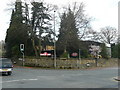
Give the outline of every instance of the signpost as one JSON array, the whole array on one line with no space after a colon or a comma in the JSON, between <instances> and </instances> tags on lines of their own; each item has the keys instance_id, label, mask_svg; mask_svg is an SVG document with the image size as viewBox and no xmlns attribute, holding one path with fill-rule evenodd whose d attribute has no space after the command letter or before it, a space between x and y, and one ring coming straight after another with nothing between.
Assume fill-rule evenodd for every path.
<instances>
[{"instance_id":1,"label":"signpost","mask_svg":"<svg viewBox=\"0 0 120 90\"><path fill-rule=\"evenodd\" d=\"M74 52L76 53L72 53L72 56L76 57L77 55L78 57L78 53Z\"/></svg>"},{"instance_id":2,"label":"signpost","mask_svg":"<svg viewBox=\"0 0 120 90\"><path fill-rule=\"evenodd\" d=\"M79 48L79 61L81 65L81 53Z\"/></svg>"},{"instance_id":3,"label":"signpost","mask_svg":"<svg viewBox=\"0 0 120 90\"><path fill-rule=\"evenodd\" d=\"M91 53L91 55L93 55L95 59L96 63L96 68L97 66L99 56L99 54L101 51L101 50L100 46L92 45L91 45L89 50Z\"/></svg>"},{"instance_id":4,"label":"signpost","mask_svg":"<svg viewBox=\"0 0 120 90\"><path fill-rule=\"evenodd\" d=\"M20 50L23 55L23 67L24 65L24 44L20 44Z\"/></svg>"},{"instance_id":5,"label":"signpost","mask_svg":"<svg viewBox=\"0 0 120 90\"><path fill-rule=\"evenodd\" d=\"M79 50L79 60L81 60L80 49Z\"/></svg>"},{"instance_id":6,"label":"signpost","mask_svg":"<svg viewBox=\"0 0 120 90\"><path fill-rule=\"evenodd\" d=\"M79 54L75 52L71 54L73 57L77 57L78 55ZM78 58L76 63L78 64L76 64L79 69L79 63Z\"/></svg>"}]
</instances>

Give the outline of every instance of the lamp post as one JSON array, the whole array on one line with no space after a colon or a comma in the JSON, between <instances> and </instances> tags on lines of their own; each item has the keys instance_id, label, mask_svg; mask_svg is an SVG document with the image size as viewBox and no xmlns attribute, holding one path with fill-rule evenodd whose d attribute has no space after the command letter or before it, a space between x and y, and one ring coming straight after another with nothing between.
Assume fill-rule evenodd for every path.
<instances>
[{"instance_id":1,"label":"lamp post","mask_svg":"<svg viewBox=\"0 0 120 90\"><path fill-rule=\"evenodd\" d=\"M56 44L55 37L56 39L55 28L55 13L56 11L54 9L54 68L56 68Z\"/></svg>"}]
</instances>

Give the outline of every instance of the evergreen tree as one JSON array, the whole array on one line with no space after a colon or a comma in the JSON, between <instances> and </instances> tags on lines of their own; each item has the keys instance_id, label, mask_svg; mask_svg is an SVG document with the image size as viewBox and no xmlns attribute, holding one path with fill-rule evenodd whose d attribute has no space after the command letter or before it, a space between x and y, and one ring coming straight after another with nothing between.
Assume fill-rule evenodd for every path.
<instances>
[{"instance_id":1,"label":"evergreen tree","mask_svg":"<svg viewBox=\"0 0 120 90\"><path fill-rule=\"evenodd\" d=\"M117 45L113 44L112 45L112 57L115 58L120 58L120 43L116 44Z\"/></svg>"},{"instance_id":2,"label":"evergreen tree","mask_svg":"<svg viewBox=\"0 0 120 90\"><path fill-rule=\"evenodd\" d=\"M113 58L117 58L118 56L118 49L117 45L113 44L111 46L111 54Z\"/></svg>"},{"instance_id":3,"label":"evergreen tree","mask_svg":"<svg viewBox=\"0 0 120 90\"><path fill-rule=\"evenodd\" d=\"M31 22L32 26L31 24L32 28L32 33L31 31L32 35L32 41L36 56L40 55L42 42L41 43L42 39L42 34L44 33L48 33L49 35L50 31L50 27L49 29L50 22L49 24L50 16L47 12L48 10L48 8L44 6L43 2L38 3L40 2L32 2L32 20ZM34 42L35 38L39 39L38 40L38 44L36 44L35 40ZM36 47L37 46L39 47L38 51ZM36 36L38 32L38 36L36 38Z\"/></svg>"},{"instance_id":4,"label":"evergreen tree","mask_svg":"<svg viewBox=\"0 0 120 90\"><path fill-rule=\"evenodd\" d=\"M120 58L120 43L118 43L118 51L117 49L118 55L119 60Z\"/></svg>"},{"instance_id":5,"label":"evergreen tree","mask_svg":"<svg viewBox=\"0 0 120 90\"><path fill-rule=\"evenodd\" d=\"M105 44L103 44L105 43L101 44L101 49L102 49L100 53L100 54L103 58L108 59L107 48Z\"/></svg>"},{"instance_id":6,"label":"evergreen tree","mask_svg":"<svg viewBox=\"0 0 120 90\"><path fill-rule=\"evenodd\" d=\"M69 7L69 11L67 15L67 33L68 41L67 39L68 46L67 44L68 48L67 48L70 53L75 52L77 52L79 49L79 39L77 38L79 38L77 33L78 31L77 27L76 29L76 24L74 15L70 8Z\"/></svg>"},{"instance_id":7,"label":"evergreen tree","mask_svg":"<svg viewBox=\"0 0 120 90\"><path fill-rule=\"evenodd\" d=\"M9 28L7 29L7 33L5 41L6 43L6 54L8 57L12 57L15 56L19 57L21 54L19 47L20 44L24 44L26 45L28 37L27 28L25 24L23 22L24 18L23 20L22 9L22 2L15 2L15 10L12 11L11 20Z\"/></svg>"},{"instance_id":8,"label":"evergreen tree","mask_svg":"<svg viewBox=\"0 0 120 90\"><path fill-rule=\"evenodd\" d=\"M25 55L31 55L35 54L37 57L39 54L41 49L41 45L43 45L41 41L42 40L43 40L48 43L48 41L44 40L45 36L43 38L42 35L44 33L46 33L46 38L52 34L50 27L49 29L50 23L49 24L50 16L47 11L48 11L48 8L44 6L43 2L32 2L32 17L30 20L29 16L29 12L28 5L26 2L23 7L23 3L19 0L19 3L17 0L15 3L15 9L13 9L11 17L11 20L9 28L7 30L6 41L5 39L6 45L6 55L9 57L17 56L18 58L21 54L21 53L19 49L19 45L22 44L26 45L25 46Z\"/></svg>"},{"instance_id":9,"label":"evergreen tree","mask_svg":"<svg viewBox=\"0 0 120 90\"><path fill-rule=\"evenodd\" d=\"M60 31L59 37L58 35L57 48L58 52L60 49L61 55L63 52L67 52L66 51L70 53L77 52L78 52L79 48L79 44L78 33L77 35L78 29L76 27L75 18L73 13L69 7L68 13L64 13L61 19L60 29L59 33Z\"/></svg>"},{"instance_id":10,"label":"evergreen tree","mask_svg":"<svg viewBox=\"0 0 120 90\"><path fill-rule=\"evenodd\" d=\"M56 44L57 48L57 49L62 55L63 51L66 51L67 45L67 34L66 36L67 32L66 29L67 31L66 26L67 23L66 20L67 16L66 18L66 13L63 13L61 20L59 33L58 37L57 46Z\"/></svg>"}]
</instances>

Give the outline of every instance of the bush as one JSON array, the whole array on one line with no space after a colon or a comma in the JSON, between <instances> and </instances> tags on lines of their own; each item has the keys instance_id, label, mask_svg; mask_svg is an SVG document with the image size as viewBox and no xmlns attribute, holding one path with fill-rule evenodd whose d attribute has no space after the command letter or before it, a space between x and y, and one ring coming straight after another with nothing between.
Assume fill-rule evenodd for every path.
<instances>
[{"instance_id":1,"label":"bush","mask_svg":"<svg viewBox=\"0 0 120 90\"><path fill-rule=\"evenodd\" d=\"M89 56L88 50L84 49L83 50L82 49L80 53L81 57L82 58L88 58Z\"/></svg>"},{"instance_id":2,"label":"bush","mask_svg":"<svg viewBox=\"0 0 120 90\"><path fill-rule=\"evenodd\" d=\"M119 60L120 58L120 42L118 45L118 51L117 49L118 55Z\"/></svg>"},{"instance_id":3,"label":"bush","mask_svg":"<svg viewBox=\"0 0 120 90\"><path fill-rule=\"evenodd\" d=\"M103 58L108 59L109 58L107 52L107 46L106 48L105 44L101 44L101 46L102 50L101 50L100 54Z\"/></svg>"},{"instance_id":4,"label":"bush","mask_svg":"<svg viewBox=\"0 0 120 90\"><path fill-rule=\"evenodd\" d=\"M60 57L61 58L68 58L68 54L70 54L68 52L64 52Z\"/></svg>"}]
</instances>

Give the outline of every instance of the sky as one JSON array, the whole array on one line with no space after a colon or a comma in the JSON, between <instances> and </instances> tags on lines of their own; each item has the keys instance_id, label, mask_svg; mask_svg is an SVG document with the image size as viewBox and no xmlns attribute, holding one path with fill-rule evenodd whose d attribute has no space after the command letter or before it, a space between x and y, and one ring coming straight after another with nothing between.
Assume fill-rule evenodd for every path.
<instances>
[{"instance_id":1,"label":"sky","mask_svg":"<svg viewBox=\"0 0 120 90\"><path fill-rule=\"evenodd\" d=\"M43 0L47 3L55 5L58 5L59 7L60 8L64 6L68 6L67 5L72 3L75 2L79 2L77 3L83 2L85 5L85 12L88 16L93 18L92 23L91 21L91 25L93 29L93 30L98 31L100 31L100 28L107 26L116 27L114 28L118 29L118 4L119 0ZM9 28L9 24L11 16L11 10L9 10L7 9L11 7L8 4L16 0L2 0L2 2L0 4L0 14L1 12L0 17L0 41L5 39L7 29ZM27 1L34 1L32 0L24 0ZM41 0L37 0L35 1L39 1Z\"/></svg>"}]
</instances>

